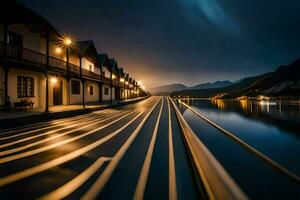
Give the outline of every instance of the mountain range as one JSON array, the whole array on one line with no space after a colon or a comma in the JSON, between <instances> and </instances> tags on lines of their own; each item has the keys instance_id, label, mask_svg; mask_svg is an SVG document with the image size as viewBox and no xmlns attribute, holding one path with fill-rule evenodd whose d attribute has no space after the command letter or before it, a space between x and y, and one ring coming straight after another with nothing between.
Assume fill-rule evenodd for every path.
<instances>
[{"instance_id":1,"label":"mountain range","mask_svg":"<svg viewBox=\"0 0 300 200\"><path fill-rule=\"evenodd\" d=\"M173 92L169 95L174 96L185 96L207 98L257 98L263 96L277 98L296 99L300 98L300 59L297 59L292 63L288 65L283 65L273 72L267 73L261 75L250 77L245 78L234 84L224 87L205 89L187 89L179 91Z\"/></svg>"},{"instance_id":2,"label":"mountain range","mask_svg":"<svg viewBox=\"0 0 300 200\"><path fill-rule=\"evenodd\" d=\"M224 87L234 84L233 82L226 80L224 81L218 81L211 83L212 82L203 83L190 87L187 86L182 84L176 83L178 84L173 84L165 85L149 89L149 92L153 95L167 95L173 92L177 91L188 90L207 89L217 88Z\"/></svg>"}]
</instances>

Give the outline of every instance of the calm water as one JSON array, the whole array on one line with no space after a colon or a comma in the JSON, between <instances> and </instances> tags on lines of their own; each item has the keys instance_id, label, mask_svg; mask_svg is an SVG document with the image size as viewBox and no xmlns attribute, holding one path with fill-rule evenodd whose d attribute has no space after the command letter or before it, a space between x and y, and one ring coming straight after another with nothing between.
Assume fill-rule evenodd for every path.
<instances>
[{"instance_id":1,"label":"calm water","mask_svg":"<svg viewBox=\"0 0 300 200\"><path fill-rule=\"evenodd\" d=\"M242 100L238 101L226 100L190 100L185 102L197 109L201 114L234 134L258 150L271 158L294 173L300 176L300 102L266 101L256 101ZM275 171L269 166L239 145L229 139L220 132L202 120L183 106L180 106L181 110L185 118L197 135L216 157L246 193L253 199L300 199L300 186L293 181Z\"/></svg>"}]
</instances>

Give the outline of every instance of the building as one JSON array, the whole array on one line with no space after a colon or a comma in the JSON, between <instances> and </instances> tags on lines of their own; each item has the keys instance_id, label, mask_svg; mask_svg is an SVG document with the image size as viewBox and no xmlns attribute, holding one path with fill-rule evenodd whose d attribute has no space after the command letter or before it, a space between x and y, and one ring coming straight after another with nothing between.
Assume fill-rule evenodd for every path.
<instances>
[{"instance_id":1,"label":"building","mask_svg":"<svg viewBox=\"0 0 300 200\"><path fill-rule=\"evenodd\" d=\"M126 84L122 83L123 70L119 70L117 61L113 59L109 59L107 54L98 54L95 46L92 41L74 41L70 36L61 34L45 19L41 16L17 2L12 0L5 4L5 12L0 12L0 105L6 108L12 108L27 105L47 111L50 107L54 106L79 104L83 105L108 101L119 100L130 96L122 95L125 91Z\"/></svg>"},{"instance_id":2,"label":"building","mask_svg":"<svg viewBox=\"0 0 300 200\"><path fill-rule=\"evenodd\" d=\"M126 99L125 94L125 74L123 70L123 68L119 68L119 80L120 92L120 96L121 100L122 100Z\"/></svg>"},{"instance_id":3,"label":"building","mask_svg":"<svg viewBox=\"0 0 300 200\"><path fill-rule=\"evenodd\" d=\"M114 100L114 92L112 89L112 83L111 79L112 75L111 71L112 71L109 61L108 55L106 54L99 54L98 57L98 59L101 65L102 75L102 100L105 101L109 101Z\"/></svg>"}]
</instances>

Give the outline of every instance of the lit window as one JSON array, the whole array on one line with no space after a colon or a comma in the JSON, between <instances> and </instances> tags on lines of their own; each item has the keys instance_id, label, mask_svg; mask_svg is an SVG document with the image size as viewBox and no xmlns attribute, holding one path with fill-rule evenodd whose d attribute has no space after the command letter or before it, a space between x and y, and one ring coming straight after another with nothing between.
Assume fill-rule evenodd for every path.
<instances>
[{"instance_id":1,"label":"lit window","mask_svg":"<svg viewBox=\"0 0 300 200\"><path fill-rule=\"evenodd\" d=\"M34 97L34 78L31 77L19 76L17 78L17 90L18 96L19 98L26 97Z\"/></svg>"},{"instance_id":2,"label":"lit window","mask_svg":"<svg viewBox=\"0 0 300 200\"><path fill-rule=\"evenodd\" d=\"M89 95L93 95L94 93L93 86L91 84L89 87Z\"/></svg>"},{"instance_id":3,"label":"lit window","mask_svg":"<svg viewBox=\"0 0 300 200\"><path fill-rule=\"evenodd\" d=\"M94 71L94 66L93 65L89 65L89 71L95 72Z\"/></svg>"}]
</instances>

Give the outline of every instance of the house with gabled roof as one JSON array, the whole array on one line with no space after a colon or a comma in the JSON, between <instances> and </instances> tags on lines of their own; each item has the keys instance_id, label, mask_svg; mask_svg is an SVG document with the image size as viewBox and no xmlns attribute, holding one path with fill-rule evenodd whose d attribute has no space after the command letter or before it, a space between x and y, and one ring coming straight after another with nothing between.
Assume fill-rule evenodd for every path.
<instances>
[{"instance_id":1,"label":"house with gabled roof","mask_svg":"<svg viewBox=\"0 0 300 200\"><path fill-rule=\"evenodd\" d=\"M120 99L125 99L125 74L123 68L119 68L119 79L120 95Z\"/></svg>"},{"instance_id":2,"label":"house with gabled roof","mask_svg":"<svg viewBox=\"0 0 300 200\"><path fill-rule=\"evenodd\" d=\"M124 91L125 99L129 99L129 73L125 73L124 76L125 85L124 86Z\"/></svg>"},{"instance_id":3,"label":"house with gabled roof","mask_svg":"<svg viewBox=\"0 0 300 200\"><path fill-rule=\"evenodd\" d=\"M71 93L70 100L70 104L78 104L82 103L83 105L93 103L99 103L101 100L100 85L101 87L101 65L98 59L98 54L93 41L89 40L90 41L82 41L76 42L76 44L72 50L71 55L78 59L79 71L79 77L72 77L70 81ZM74 90L72 88L76 87L76 85L80 85L80 90L74 93L73 94Z\"/></svg>"},{"instance_id":4,"label":"house with gabled roof","mask_svg":"<svg viewBox=\"0 0 300 200\"><path fill-rule=\"evenodd\" d=\"M61 34L44 18L15 0L11 0L3 4L4 8L0 14L0 106L6 108L12 108L28 106L46 111L55 106L76 104L97 103L103 101L110 101L133 97L132 92L132 79L129 79L129 73L125 74L122 69L119 69L117 61L108 57L107 54L98 54L94 44L91 40L87 41L74 41L70 36Z\"/></svg>"},{"instance_id":5,"label":"house with gabled roof","mask_svg":"<svg viewBox=\"0 0 300 200\"><path fill-rule=\"evenodd\" d=\"M101 67L101 71L102 75L101 79L102 81L102 100L105 101L111 101L112 99L112 72L111 74L112 69L110 64L109 59L107 54L98 54L98 59L100 63Z\"/></svg>"},{"instance_id":6,"label":"house with gabled roof","mask_svg":"<svg viewBox=\"0 0 300 200\"><path fill-rule=\"evenodd\" d=\"M120 94L119 77L119 73L118 64L116 60L114 59L110 59L109 62L110 62L111 70L112 70L111 72L112 88L112 99L115 100L120 100Z\"/></svg>"}]
</instances>

